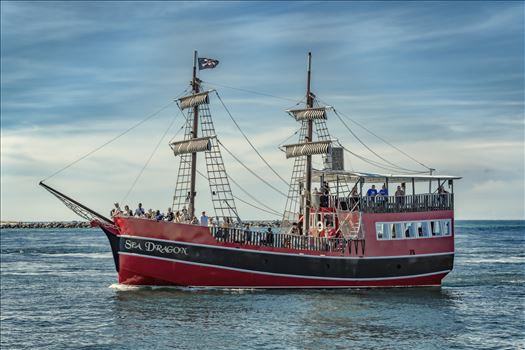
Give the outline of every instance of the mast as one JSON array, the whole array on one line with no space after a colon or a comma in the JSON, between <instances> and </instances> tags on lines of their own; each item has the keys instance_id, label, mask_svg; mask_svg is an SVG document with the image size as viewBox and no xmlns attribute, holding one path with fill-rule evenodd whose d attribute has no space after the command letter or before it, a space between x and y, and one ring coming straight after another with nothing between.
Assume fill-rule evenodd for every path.
<instances>
[{"instance_id":1,"label":"mast","mask_svg":"<svg viewBox=\"0 0 525 350\"><path fill-rule=\"evenodd\" d=\"M309 215L311 204L311 192L312 160L312 155L306 155L306 169L305 173L306 177L305 182L305 201L303 219L303 234L308 235L310 223L309 222ZM311 52L309 52L308 55L307 83L306 102L306 108L313 108L313 100L310 89L311 77ZM306 142L313 142L313 119L309 119L307 122L307 137Z\"/></svg>"},{"instance_id":2,"label":"mast","mask_svg":"<svg viewBox=\"0 0 525 350\"><path fill-rule=\"evenodd\" d=\"M191 172L190 189L190 193L189 214L192 219L195 215L195 200L196 176L197 152L193 152L191 156ZM199 93L199 84L198 80L196 76L197 54L197 50L194 51L193 68L192 88L192 92L195 96L195 94ZM193 139L197 138L199 117L198 114L199 106L197 105L193 107L193 118L192 137Z\"/></svg>"}]
</instances>

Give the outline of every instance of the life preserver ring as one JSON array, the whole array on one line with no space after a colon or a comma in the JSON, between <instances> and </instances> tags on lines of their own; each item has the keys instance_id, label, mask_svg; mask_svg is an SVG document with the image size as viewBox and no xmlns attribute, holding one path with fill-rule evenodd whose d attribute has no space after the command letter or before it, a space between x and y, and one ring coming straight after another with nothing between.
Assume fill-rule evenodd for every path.
<instances>
[{"instance_id":1,"label":"life preserver ring","mask_svg":"<svg viewBox=\"0 0 525 350\"><path fill-rule=\"evenodd\" d=\"M323 223L320 221L317 223L317 227L318 231L323 231L324 227Z\"/></svg>"}]
</instances>

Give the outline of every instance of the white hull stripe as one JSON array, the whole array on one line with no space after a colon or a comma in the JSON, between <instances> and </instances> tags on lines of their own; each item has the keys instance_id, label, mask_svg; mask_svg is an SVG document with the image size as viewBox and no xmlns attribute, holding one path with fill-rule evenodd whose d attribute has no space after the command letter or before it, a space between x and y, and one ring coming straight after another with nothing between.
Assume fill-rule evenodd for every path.
<instances>
[{"instance_id":1,"label":"white hull stripe","mask_svg":"<svg viewBox=\"0 0 525 350\"><path fill-rule=\"evenodd\" d=\"M217 249L238 251L254 253L258 253L274 255L281 255L312 258L348 259L381 259L404 258L424 257L448 255L453 255L455 251L447 252L423 254L409 255L385 256L365 256L361 257L357 256L344 256L322 255L317 255L298 253L292 253L274 252L252 249L235 248L204 244L186 242L182 241L160 239L156 238L150 238L141 236L119 235L119 237L126 238L170 243L193 246Z\"/></svg>"},{"instance_id":2,"label":"white hull stripe","mask_svg":"<svg viewBox=\"0 0 525 350\"><path fill-rule=\"evenodd\" d=\"M210 264L193 262L182 260L146 255L137 254L135 253L119 252L119 255L124 255L136 257L147 258L179 263L200 266L243 272L282 277L325 280L348 281L366 281L393 280L411 278L431 276L450 272L452 270L447 270L423 274L403 276L389 277L361 278L341 278L333 277L311 276L288 274L284 274L244 269Z\"/></svg>"}]
</instances>

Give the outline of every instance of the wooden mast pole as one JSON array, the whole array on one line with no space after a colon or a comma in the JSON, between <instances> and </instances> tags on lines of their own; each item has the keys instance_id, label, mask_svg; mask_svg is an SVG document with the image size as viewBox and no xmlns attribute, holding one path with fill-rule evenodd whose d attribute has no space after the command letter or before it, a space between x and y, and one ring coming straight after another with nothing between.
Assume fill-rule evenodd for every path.
<instances>
[{"instance_id":1,"label":"wooden mast pole","mask_svg":"<svg viewBox=\"0 0 525 350\"><path fill-rule=\"evenodd\" d=\"M196 194L195 190L196 186L196 175L197 153L193 151L191 159L191 172L190 194L189 214L192 221L195 214L195 198ZM196 76L197 72L197 50L194 51L193 67L192 90L193 94L199 93L199 83ZM198 112L198 105L193 108L193 119L192 138L197 138L199 117Z\"/></svg>"},{"instance_id":2,"label":"wooden mast pole","mask_svg":"<svg viewBox=\"0 0 525 350\"><path fill-rule=\"evenodd\" d=\"M305 195L305 201L303 217L303 234L308 236L310 227L309 216L311 204L311 193L312 171L312 156L307 154L306 159L306 164ZM311 93L310 87L311 79L311 51L308 55L307 86L306 101L307 108L313 108L313 99ZM312 142L313 134L313 120L308 118L307 123L307 138L306 142Z\"/></svg>"}]
</instances>

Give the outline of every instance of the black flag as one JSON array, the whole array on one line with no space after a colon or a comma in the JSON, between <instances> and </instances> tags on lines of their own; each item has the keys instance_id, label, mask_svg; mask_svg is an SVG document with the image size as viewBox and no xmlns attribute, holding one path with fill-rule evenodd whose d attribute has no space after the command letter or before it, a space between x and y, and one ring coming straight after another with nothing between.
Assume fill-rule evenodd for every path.
<instances>
[{"instance_id":1,"label":"black flag","mask_svg":"<svg viewBox=\"0 0 525 350\"><path fill-rule=\"evenodd\" d=\"M211 69L216 67L219 63L219 61L214 59L204 58L198 58L199 70L207 69Z\"/></svg>"}]
</instances>

